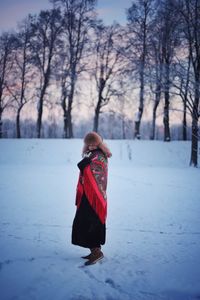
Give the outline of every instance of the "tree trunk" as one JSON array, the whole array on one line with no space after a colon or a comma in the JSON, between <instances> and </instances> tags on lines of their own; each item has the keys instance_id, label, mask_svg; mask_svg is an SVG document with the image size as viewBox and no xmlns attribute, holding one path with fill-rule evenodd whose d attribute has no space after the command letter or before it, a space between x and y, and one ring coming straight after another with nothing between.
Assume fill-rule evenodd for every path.
<instances>
[{"instance_id":1,"label":"tree trunk","mask_svg":"<svg viewBox=\"0 0 200 300\"><path fill-rule=\"evenodd\" d=\"M166 64L165 69L165 89L164 96L165 100L164 111L164 116L163 120L164 126L164 141L165 141L169 142L171 139L170 135L169 118L169 101L170 97L169 94L169 64Z\"/></svg>"},{"instance_id":2,"label":"tree trunk","mask_svg":"<svg viewBox=\"0 0 200 300\"><path fill-rule=\"evenodd\" d=\"M190 166L198 167L198 120L199 114L198 110L199 104L199 89L200 85L199 80L200 77L199 74L196 74L195 79L195 97L193 106L192 119L192 136L191 153Z\"/></svg>"},{"instance_id":3,"label":"tree trunk","mask_svg":"<svg viewBox=\"0 0 200 300\"><path fill-rule=\"evenodd\" d=\"M103 98L103 91L105 87L105 81L101 75L101 77L99 81L99 85L98 100L95 110L94 122L93 129L96 132L98 132L99 122L99 118L101 107L102 102Z\"/></svg>"},{"instance_id":4,"label":"tree trunk","mask_svg":"<svg viewBox=\"0 0 200 300\"><path fill-rule=\"evenodd\" d=\"M152 140L156 139L155 138L155 131L156 117L156 113L159 102L160 101L156 101L155 99L153 110L153 113L152 126L150 138Z\"/></svg>"},{"instance_id":5,"label":"tree trunk","mask_svg":"<svg viewBox=\"0 0 200 300\"><path fill-rule=\"evenodd\" d=\"M140 99L138 111L136 117L135 124L135 128L134 137L138 139L142 138L141 137L140 132L140 126L143 112L144 106L144 62L142 62L140 76Z\"/></svg>"},{"instance_id":6,"label":"tree trunk","mask_svg":"<svg viewBox=\"0 0 200 300\"><path fill-rule=\"evenodd\" d=\"M68 127L68 138L73 138L73 129L72 118L71 114L72 108L72 100L69 100L68 110L67 111Z\"/></svg>"},{"instance_id":7,"label":"tree trunk","mask_svg":"<svg viewBox=\"0 0 200 300\"><path fill-rule=\"evenodd\" d=\"M40 138L41 136L42 119L43 109L44 95L45 97L46 90L48 86L50 73L50 67L48 67L48 69L45 75L44 82L44 84L41 91L40 98L38 104L38 110L37 127L37 138Z\"/></svg>"},{"instance_id":8,"label":"tree trunk","mask_svg":"<svg viewBox=\"0 0 200 300\"><path fill-rule=\"evenodd\" d=\"M168 141L168 143L171 139L170 136L169 121L169 98L166 94L165 96L165 100L164 113L163 124L164 122L164 141Z\"/></svg>"},{"instance_id":9,"label":"tree trunk","mask_svg":"<svg viewBox=\"0 0 200 300\"><path fill-rule=\"evenodd\" d=\"M21 134L20 123L20 117L21 107L19 107L17 111L16 122L16 136L17 138L21 138Z\"/></svg>"},{"instance_id":10,"label":"tree trunk","mask_svg":"<svg viewBox=\"0 0 200 300\"><path fill-rule=\"evenodd\" d=\"M72 118L71 114L72 110L72 105L74 96L75 84L75 78L74 80L75 75L74 75L72 80L70 94L69 93L68 106L67 114L68 124L68 129L69 131L68 138L73 138L73 131Z\"/></svg>"},{"instance_id":11,"label":"tree trunk","mask_svg":"<svg viewBox=\"0 0 200 300\"><path fill-rule=\"evenodd\" d=\"M2 111L0 111L0 138L4 137L3 136L3 129L2 126L3 128L2 115Z\"/></svg>"},{"instance_id":12,"label":"tree trunk","mask_svg":"<svg viewBox=\"0 0 200 300\"><path fill-rule=\"evenodd\" d=\"M76 68L77 67L73 66L72 71L70 78L70 92L68 98L68 106L66 109L66 102L65 100L65 105L64 122L64 137L67 138L73 138L73 128L71 112L72 112L72 107L74 96L75 87L76 79L75 80L76 74ZM65 98L66 96L66 90L65 92Z\"/></svg>"},{"instance_id":13,"label":"tree trunk","mask_svg":"<svg viewBox=\"0 0 200 300\"><path fill-rule=\"evenodd\" d=\"M3 136L3 119L2 121L3 112L4 108L3 110L3 93L5 84L5 80L6 68L8 56L8 48L6 45L5 52L3 59L2 70L0 76L0 138L4 137Z\"/></svg>"},{"instance_id":14,"label":"tree trunk","mask_svg":"<svg viewBox=\"0 0 200 300\"><path fill-rule=\"evenodd\" d=\"M161 89L160 82L157 82L156 88L155 103L154 101L153 111L152 126L150 138L152 140L156 139L155 138L155 130L156 118L156 114L158 106L160 101L161 93Z\"/></svg>"},{"instance_id":15,"label":"tree trunk","mask_svg":"<svg viewBox=\"0 0 200 300\"><path fill-rule=\"evenodd\" d=\"M68 98L68 108L66 105L67 96L65 95L64 94L62 102L63 114L64 121L63 136L65 138L73 138L73 127L71 115L72 107L72 103L73 101Z\"/></svg>"},{"instance_id":16,"label":"tree trunk","mask_svg":"<svg viewBox=\"0 0 200 300\"><path fill-rule=\"evenodd\" d=\"M182 136L183 140L186 141L187 139L187 106L188 98L187 100L188 96L188 90L190 78L190 68L191 62L191 58L189 55L188 59L188 63L187 74L186 84L184 93L183 104L183 121L182 125L183 123Z\"/></svg>"},{"instance_id":17,"label":"tree trunk","mask_svg":"<svg viewBox=\"0 0 200 300\"><path fill-rule=\"evenodd\" d=\"M187 139L187 116L186 114L187 112L186 99L183 104L184 104L183 113L183 120L182 125L183 123L182 132L182 137L185 142Z\"/></svg>"},{"instance_id":18,"label":"tree trunk","mask_svg":"<svg viewBox=\"0 0 200 300\"><path fill-rule=\"evenodd\" d=\"M198 123L196 119L197 118L193 118L192 123L192 138L191 149L191 153L190 166L192 166L197 167L198 165Z\"/></svg>"},{"instance_id":19,"label":"tree trunk","mask_svg":"<svg viewBox=\"0 0 200 300\"><path fill-rule=\"evenodd\" d=\"M65 86L63 85L62 95L62 99L61 104L63 111L64 124L63 133L63 138L73 138L73 127L71 114L72 110L72 106L74 94L74 82L72 86L71 84L71 90L69 95L67 99L67 92ZM66 105L66 101L68 101L68 105Z\"/></svg>"},{"instance_id":20,"label":"tree trunk","mask_svg":"<svg viewBox=\"0 0 200 300\"><path fill-rule=\"evenodd\" d=\"M95 110L94 123L93 130L96 132L98 132L99 122L100 108L100 102L99 99L96 107ZM101 95L98 96L101 97Z\"/></svg>"},{"instance_id":21,"label":"tree trunk","mask_svg":"<svg viewBox=\"0 0 200 300\"><path fill-rule=\"evenodd\" d=\"M42 122L43 106L43 96L41 96L38 104L38 111L37 126L37 138L40 138L41 136L41 130Z\"/></svg>"},{"instance_id":22,"label":"tree trunk","mask_svg":"<svg viewBox=\"0 0 200 300\"><path fill-rule=\"evenodd\" d=\"M66 104L66 92L64 92L63 99L62 98L61 104L63 111L64 126L63 131L63 138L67 138L68 136L68 118Z\"/></svg>"},{"instance_id":23,"label":"tree trunk","mask_svg":"<svg viewBox=\"0 0 200 300\"><path fill-rule=\"evenodd\" d=\"M1 86L0 91L0 138L4 137L3 136L3 124L2 117L3 113L2 102L2 98L3 90Z\"/></svg>"},{"instance_id":24,"label":"tree trunk","mask_svg":"<svg viewBox=\"0 0 200 300\"><path fill-rule=\"evenodd\" d=\"M126 139L125 125L125 119L123 115L122 120L122 138L125 139Z\"/></svg>"}]
</instances>

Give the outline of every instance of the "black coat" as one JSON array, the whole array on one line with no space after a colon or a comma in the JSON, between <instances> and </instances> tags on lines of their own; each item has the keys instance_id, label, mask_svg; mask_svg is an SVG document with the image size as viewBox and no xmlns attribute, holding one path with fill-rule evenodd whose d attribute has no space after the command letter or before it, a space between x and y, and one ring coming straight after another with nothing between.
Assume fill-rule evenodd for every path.
<instances>
[{"instance_id":1,"label":"black coat","mask_svg":"<svg viewBox=\"0 0 200 300\"><path fill-rule=\"evenodd\" d=\"M106 225L101 223L96 213L91 206L84 192L83 194L80 205L76 212L72 227L72 244L77 245L88 248L92 248L99 247L104 244L105 244L106 230ZM87 157L77 164L81 172L83 172L84 167L85 167L90 163L90 159Z\"/></svg>"}]
</instances>

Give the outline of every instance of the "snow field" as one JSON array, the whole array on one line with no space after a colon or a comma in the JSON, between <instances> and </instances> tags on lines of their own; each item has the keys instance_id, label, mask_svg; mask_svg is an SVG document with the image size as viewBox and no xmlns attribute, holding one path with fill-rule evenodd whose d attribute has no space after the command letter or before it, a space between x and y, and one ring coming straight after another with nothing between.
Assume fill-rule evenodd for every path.
<instances>
[{"instance_id":1,"label":"snow field","mask_svg":"<svg viewBox=\"0 0 200 300\"><path fill-rule=\"evenodd\" d=\"M189 168L190 142L184 142L132 141L110 140L106 141L114 154L109 161L107 233L106 243L103 247L105 258L94 266L83 267L83 260L79 257L88 253L87 249L71 246L71 227L75 212L74 200L78 173L77 163L81 158L82 141L78 139L70 140L53 139L53 140L23 139L19 140L0 140L0 167L1 173L0 194L0 282L1 300L53 299L60 300L96 299L103 300L143 300L170 299L174 300L200 299L200 177L199 169Z\"/></svg>"}]
</instances>

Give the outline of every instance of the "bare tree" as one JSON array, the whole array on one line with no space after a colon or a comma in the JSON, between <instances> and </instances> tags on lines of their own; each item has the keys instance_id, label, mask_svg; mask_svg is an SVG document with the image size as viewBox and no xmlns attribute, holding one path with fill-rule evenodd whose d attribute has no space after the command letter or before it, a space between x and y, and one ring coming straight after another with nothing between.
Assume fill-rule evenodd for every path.
<instances>
[{"instance_id":1,"label":"bare tree","mask_svg":"<svg viewBox=\"0 0 200 300\"><path fill-rule=\"evenodd\" d=\"M191 59L189 55L188 59L186 72L185 81L183 77L182 76L180 83L181 81L181 89L180 89L182 101L183 103L183 112L182 129L182 139L186 141L187 139L187 115L188 97L188 90L190 78L190 75Z\"/></svg>"},{"instance_id":2,"label":"bare tree","mask_svg":"<svg viewBox=\"0 0 200 300\"><path fill-rule=\"evenodd\" d=\"M192 112L192 133L191 154L190 165L196 167L198 166L198 122L200 114L199 102L200 96L200 29L199 31L200 25L200 0L177 0L177 7L180 12L182 19L183 30L185 34L185 37L188 43L188 48L192 66L193 67L194 81L194 88Z\"/></svg>"},{"instance_id":3,"label":"bare tree","mask_svg":"<svg viewBox=\"0 0 200 300\"><path fill-rule=\"evenodd\" d=\"M61 73L61 105L63 110L64 122L64 137L69 138L73 137L72 112L73 104L77 81L81 72L83 72L85 69L83 62L83 57L85 53L86 48L88 44L89 32L92 26L94 14L94 8L97 0L52 0L53 4L61 9L63 16L63 37L64 45L63 52L61 55L62 70Z\"/></svg>"},{"instance_id":4,"label":"bare tree","mask_svg":"<svg viewBox=\"0 0 200 300\"><path fill-rule=\"evenodd\" d=\"M139 96L139 105L137 114L135 120L135 132L134 134L135 138L140 139L140 126L144 108L144 101L145 79L145 69L146 65L148 44L149 32L151 21L152 10L154 2L153 0L139 0L133 2L131 6L127 11L127 15L129 31L130 38L128 47L132 47L135 54L135 59L137 59L138 68L139 76L140 89Z\"/></svg>"},{"instance_id":5,"label":"bare tree","mask_svg":"<svg viewBox=\"0 0 200 300\"><path fill-rule=\"evenodd\" d=\"M107 105L112 97L120 94L119 86L117 84L119 73L122 77L123 73L123 66L122 57L120 53L121 30L118 24L114 23L113 25L109 26L105 26L102 24L98 24L96 27L96 32L95 55L95 66L94 75L96 83L97 93L97 101L95 107L94 125L93 127L94 131L98 132L99 122L99 117L103 107Z\"/></svg>"},{"instance_id":6,"label":"bare tree","mask_svg":"<svg viewBox=\"0 0 200 300\"><path fill-rule=\"evenodd\" d=\"M163 66L162 45L162 32L160 29L158 19L157 21L156 17L152 24L152 29L150 39L150 50L149 69L150 70L149 75L149 81L151 89L151 90L155 96L153 103L152 128L151 126L151 128L150 139L154 140L155 138L156 116L157 109L161 99L162 90L163 70Z\"/></svg>"},{"instance_id":7,"label":"bare tree","mask_svg":"<svg viewBox=\"0 0 200 300\"><path fill-rule=\"evenodd\" d=\"M39 71L39 92L37 110L38 110L37 125L37 137L40 138L41 134L42 121L43 107L46 91L49 86L52 73L52 67L56 53L56 46L58 46L59 41L59 37L62 29L62 25L60 11L56 9L45 11L41 11L39 15L34 19L32 23L33 37L31 40L32 53L33 57L33 61L35 65Z\"/></svg>"},{"instance_id":8,"label":"bare tree","mask_svg":"<svg viewBox=\"0 0 200 300\"><path fill-rule=\"evenodd\" d=\"M175 66L174 77L172 84L172 85L177 91L177 95L182 99L183 107L182 131L182 137L183 141L188 139L187 134L187 114L188 110L192 115L192 103L190 97L192 93L192 83L191 85L193 75L191 73L191 58L189 54L187 53L186 57L183 58L185 59L181 59L181 60L177 58L177 62ZM182 46L186 46L184 48L187 46L183 44Z\"/></svg>"},{"instance_id":9,"label":"bare tree","mask_svg":"<svg viewBox=\"0 0 200 300\"><path fill-rule=\"evenodd\" d=\"M163 0L161 1L157 1L157 7L151 27L150 42L151 47L150 48L150 58L148 62L150 66L150 77L151 89L155 95L155 98L153 108L153 115L151 135L151 139L154 139L155 135L155 127L156 113L162 94L164 94L164 112L163 116L164 132L164 141L171 141L169 119L170 95L170 89L172 85L172 72L174 61L175 54L180 42L179 19L179 14L175 13L173 4L174 4L172 0Z\"/></svg>"},{"instance_id":10,"label":"bare tree","mask_svg":"<svg viewBox=\"0 0 200 300\"><path fill-rule=\"evenodd\" d=\"M8 77L12 69L13 64L12 57L13 48L15 39L14 38L12 34L7 33L3 33L1 37L0 38L0 139L3 136L2 127L3 124L2 117L4 110L10 106L12 102L8 88L7 90L8 85L7 80L8 82Z\"/></svg>"},{"instance_id":11,"label":"bare tree","mask_svg":"<svg viewBox=\"0 0 200 300\"><path fill-rule=\"evenodd\" d=\"M162 53L163 57L163 77L164 101L165 99L164 110L164 115L163 119L164 127L164 141L170 141L171 139L170 133L169 118L170 93L171 82L170 75L171 67L175 53L176 48L179 43L179 33L178 29L179 19L179 15L175 14L174 8L174 4L172 0L166 0L161 3L160 17L162 20L161 30L163 31Z\"/></svg>"},{"instance_id":12,"label":"bare tree","mask_svg":"<svg viewBox=\"0 0 200 300\"><path fill-rule=\"evenodd\" d=\"M117 117L118 117L118 120L119 126L121 122L121 137L122 139L126 139L127 135L127 130L129 126L128 122L129 122L127 115L127 110L130 110L130 107L132 107L132 102L130 96L129 98L129 94L130 90L132 93L132 87L130 87L130 83L128 79L129 79L127 73L126 76L119 76L118 79L117 84L119 92L116 95L112 100L113 100L113 104L111 107L110 112L113 114Z\"/></svg>"},{"instance_id":13,"label":"bare tree","mask_svg":"<svg viewBox=\"0 0 200 300\"><path fill-rule=\"evenodd\" d=\"M7 88L10 94L14 100L14 105L16 109L16 134L17 138L21 138L20 117L21 111L25 104L32 99L27 95L30 94L32 81L33 77L33 72L31 62L30 40L31 36L31 30L30 26L31 18L27 18L21 23L19 27L19 31L16 35L15 39L16 43L15 49L13 57L13 67L10 80L9 80Z\"/></svg>"}]
</instances>

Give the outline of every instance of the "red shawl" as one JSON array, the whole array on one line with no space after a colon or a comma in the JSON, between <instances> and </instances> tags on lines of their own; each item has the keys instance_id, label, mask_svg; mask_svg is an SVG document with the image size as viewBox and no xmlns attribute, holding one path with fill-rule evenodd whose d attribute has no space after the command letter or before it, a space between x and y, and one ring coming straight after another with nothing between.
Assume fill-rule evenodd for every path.
<instances>
[{"instance_id":1,"label":"red shawl","mask_svg":"<svg viewBox=\"0 0 200 300\"><path fill-rule=\"evenodd\" d=\"M85 167L82 175L80 171L77 187L76 200L77 209L79 208L81 201L82 196L84 192L91 206L94 210L98 216L102 224L105 224L107 213L107 197L106 193L107 181L107 159L101 151L97 150L96 151L90 152L90 156L89 156L91 160L89 164Z\"/></svg>"}]
</instances>

